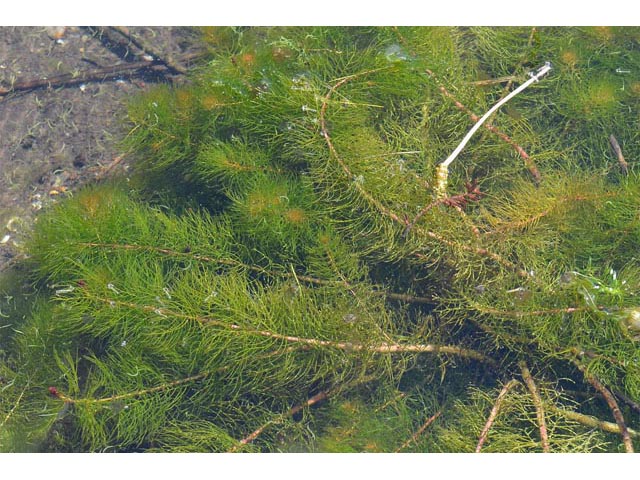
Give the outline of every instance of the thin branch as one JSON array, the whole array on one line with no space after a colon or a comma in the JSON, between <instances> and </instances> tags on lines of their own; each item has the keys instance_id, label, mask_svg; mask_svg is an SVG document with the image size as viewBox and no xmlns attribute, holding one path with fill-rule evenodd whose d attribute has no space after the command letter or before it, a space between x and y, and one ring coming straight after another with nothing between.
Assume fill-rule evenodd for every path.
<instances>
[{"instance_id":1,"label":"thin branch","mask_svg":"<svg viewBox=\"0 0 640 480\"><path fill-rule=\"evenodd\" d=\"M133 44L141 50L154 58L154 60L163 64L175 74L187 74L187 69L176 63L175 63L171 57L160 52L144 42L143 40L135 36L125 27L111 26L109 28L117 32L129 40Z\"/></svg>"},{"instance_id":2,"label":"thin branch","mask_svg":"<svg viewBox=\"0 0 640 480\"><path fill-rule=\"evenodd\" d=\"M8 88L0 86L0 96L6 95L12 92L27 91L44 88L67 87L84 83L93 82L99 82L126 77L134 77L143 74L145 70L160 71L166 71L167 67L159 60L153 60L149 61L143 60L134 62L124 63L94 69L81 72L76 72L35 79L19 80L14 83ZM201 54L193 54L182 57L186 59L195 58Z\"/></svg>"},{"instance_id":3,"label":"thin branch","mask_svg":"<svg viewBox=\"0 0 640 480\"><path fill-rule=\"evenodd\" d=\"M102 81L124 77L132 77L141 74L144 69L157 68L165 69L165 67L154 61L139 61L135 62L118 64L77 73L67 73L44 78L25 80L15 82L10 88L0 87L0 95L5 95L11 92L23 91L27 91L42 88L66 87L88 82L97 81Z\"/></svg>"},{"instance_id":4,"label":"thin branch","mask_svg":"<svg viewBox=\"0 0 640 480\"><path fill-rule=\"evenodd\" d=\"M338 163L348 178L351 179L355 177L348 166L340 156L334 146L328 131L326 120L326 111L332 96L342 85L353 79L380 71L389 69L386 67L384 68L370 70L347 76L342 78L331 87L323 99L319 114L319 122L321 133L325 140L331 154ZM360 194L379 211L396 222L404 225L405 223L399 216L385 206L364 189L359 182L354 182L353 184Z\"/></svg>"},{"instance_id":5,"label":"thin branch","mask_svg":"<svg viewBox=\"0 0 640 480\"><path fill-rule=\"evenodd\" d=\"M636 413L640 414L640 404L634 401L630 398L621 392L612 389L612 393L621 400L625 403L631 408L636 411Z\"/></svg>"},{"instance_id":6,"label":"thin branch","mask_svg":"<svg viewBox=\"0 0 640 480\"><path fill-rule=\"evenodd\" d=\"M416 296L408 294L395 293L391 292L374 290L373 293L375 295L383 295L389 299L411 303L418 303L434 305L435 303L433 297Z\"/></svg>"},{"instance_id":7,"label":"thin branch","mask_svg":"<svg viewBox=\"0 0 640 480\"><path fill-rule=\"evenodd\" d=\"M518 79L518 77L514 75L509 76L505 76L492 79L481 80L466 82L467 84L477 86L484 86L504 83L508 82L512 82Z\"/></svg>"},{"instance_id":8,"label":"thin branch","mask_svg":"<svg viewBox=\"0 0 640 480\"><path fill-rule=\"evenodd\" d=\"M492 235L501 233L507 230L524 229L530 225L534 224L541 219L551 214L561 206L566 203L583 202L591 201L614 197L618 195L616 192L606 192L606 193L594 195L579 195L555 198L553 205L549 208L526 219L515 222L506 222L491 230L483 232L484 235Z\"/></svg>"},{"instance_id":9,"label":"thin branch","mask_svg":"<svg viewBox=\"0 0 640 480\"><path fill-rule=\"evenodd\" d=\"M482 431L475 450L476 453L480 453L482 447L486 440L488 436L489 431L495 420L499 412L500 407L506 395L510 389L519 383L516 379L512 379L504 386L498 396L485 425Z\"/></svg>"},{"instance_id":10,"label":"thin branch","mask_svg":"<svg viewBox=\"0 0 640 480\"><path fill-rule=\"evenodd\" d=\"M333 392L329 391L322 391L317 394L309 398L305 403L294 406L286 412L279 415L275 418L267 422L239 441L236 445L229 449L227 453L233 453L240 449L242 446L252 442L268 427L273 424L280 422L286 418L291 417L303 409L310 407L328 398Z\"/></svg>"},{"instance_id":11,"label":"thin branch","mask_svg":"<svg viewBox=\"0 0 640 480\"><path fill-rule=\"evenodd\" d=\"M489 307L485 307L480 305L473 305L474 309L482 313L499 316L506 317L518 318L532 316L552 315L563 314L569 314L589 311L591 311L595 308L591 306L585 307L568 307L551 309L535 310L528 311L526 310L502 310ZM596 307L600 310L604 310L608 307Z\"/></svg>"},{"instance_id":12,"label":"thin branch","mask_svg":"<svg viewBox=\"0 0 640 480\"><path fill-rule=\"evenodd\" d=\"M549 403L548 407L567 418L590 428L597 428L608 433L621 434L620 426L615 423L604 421L592 416L581 414L577 412L563 409L550 404ZM640 438L640 432L627 427L627 431L630 436L634 438Z\"/></svg>"},{"instance_id":13,"label":"thin branch","mask_svg":"<svg viewBox=\"0 0 640 480\"><path fill-rule=\"evenodd\" d=\"M343 281L322 279L304 275L268 270L261 267L246 264L232 259L216 258L189 252L181 252L170 249L145 245L120 244L93 242L80 242L76 245L87 247L100 248L153 252L163 255L181 258L185 258L205 263L216 263L220 265L233 266L240 267L266 275L288 278L294 278L303 282L317 285L332 286L344 286ZM373 285L372 295L384 296L390 299L411 303L434 304L434 300L430 297L416 296L408 294L395 293L384 290L379 286Z\"/></svg>"},{"instance_id":14,"label":"thin branch","mask_svg":"<svg viewBox=\"0 0 640 480\"><path fill-rule=\"evenodd\" d=\"M627 453L634 453L633 444L627 427L624 418L615 398L603 384L594 376L587 372L585 367L575 361L575 364L592 386L603 395L614 417L619 428L619 432L621 436Z\"/></svg>"},{"instance_id":15,"label":"thin branch","mask_svg":"<svg viewBox=\"0 0 640 480\"><path fill-rule=\"evenodd\" d=\"M242 446L252 442L268 427L296 414L305 408L310 407L348 388L375 380L376 376L367 375L356 380L350 384L339 386L331 390L322 391L309 398L306 402L295 406L285 412L278 415L274 418L270 420L239 441L237 445L228 450L227 453L233 453L239 450Z\"/></svg>"},{"instance_id":16,"label":"thin branch","mask_svg":"<svg viewBox=\"0 0 640 480\"><path fill-rule=\"evenodd\" d=\"M491 259L497 263L502 265L514 271L519 276L523 278L530 279L532 278L529 272L519 267L513 263L494 253L484 248L471 246L452 241L434 232L422 230L416 227L416 231L417 231L438 241L453 248L457 248L474 253L482 257L486 257ZM421 258L426 258L426 256L422 254L416 254L416 257Z\"/></svg>"},{"instance_id":17,"label":"thin branch","mask_svg":"<svg viewBox=\"0 0 640 480\"><path fill-rule=\"evenodd\" d=\"M517 76L514 76L514 78L508 80L502 90L502 95L501 93L500 99L502 99L509 94L509 93L514 81L517 80ZM527 44L527 48L531 49L536 31L536 27L532 27L528 40ZM522 68L527 59L526 51L522 56L516 67L513 71L517 71ZM493 122L493 118L490 118L488 122L490 126Z\"/></svg>"},{"instance_id":18,"label":"thin branch","mask_svg":"<svg viewBox=\"0 0 640 480\"><path fill-rule=\"evenodd\" d=\"M98 398L73 398L61 392L55 387L49 387L49 392L56 397L68 403L75 404L95 404L108 403L119 400L138 397L150 394L164 391L190 383L201 380L215 373L219 373L230 368L227 364L212 371L203 372L198 374L179 379L156 386L122 394ZM305 346L300 347L296 346L265 353L256 358L267 358L297 350L305 350L309 348Z\"/></svg>"},{"instance_id":19,"label":"thin branch","mask_svg":"<svg viewBox=\"0 0 640 480\"><path fill-rule=\"evenodd\" d=\"M464 193L456 195L442 197L437 199L422 209L406 227L403 233L403 237L406 237L410 230L417 222L421 218L430 210L436 206L441 204L455 208L466 218L463 209L469 202L478 202L484 194L480 191L476 181L471 182L467 182L465 186L466 191ZM473 226L474 235L479 233L477 228L474 224Z\"/></svg>"},{"instance_id":20,"label":"thin branch","mask_svg":"<svg viewBox=\"0 0 640 480\"><path fill-rule=\"evenodd\" d=\"M622 171L626 175L628 172L628 164L623 156L621 148L617 140L612 133L609 138L611 145L617 156L618 162Z\"/></svg>"},{"instance_id":21,"label":"thin branch","mask_svg":"<svg viewBox=\"0 0 640 480\"><path fill-rule=\"evenodd\" d=\"M464 209L457 205L454 205L454 207L458 213L459 213L462 219L469 227L476 238L479 238L481 234L480 230L470 219L465 212Z\"/></svg>"},{"instance_id":22,"label":"thin branch","mask_svg":"<svg viewBox=\"0 0 640 480\"><path fill-rule=\"evenodd\" d=\"M523 378L532 397L536 412L543 452L548 454L550 451L548 434L542 402L535 383L525 362L521 361L519 364Z\"/></svg>"},{"instance_id":23,"label":"thin branch","mask_svg":"<svg viewBox=\"0 0 640 480\"><path fill-rule=\"evenodd\" d=\"M119 400L137 397L149 394L163 391L206 378L212 372L204 372L199 374L166 383L158 386L126 393L123 394L100 398L82 398L78 399L70 397L54 388L55 387L50 387L50 392L59 399L72 404L81 404L108 403Z\"/></svg>"},{"instance_id":24,"label":"thin branch","mask_svg":"<svg viewBox=\"0 0 640 480\"><path fill-rule=\"evenodd\" d=\"M95 176L96 180L100 180L106 177L120 165L121 165L126 155L124 154L120 154L113 158L109 164L95 168L96 172Z\"/></svg>"},{"instance_id":25,"label":"thin branch","mask_svg":"<svg viewBox=\"0 0 640 480\"><path fill-rule=\"evenodd\" d=\"M566 353L572 354L574 356L580 358L586 357L586 358L603 360L608 362L619 367L626 368L626 363L618 359L600 354L587 350L575 347L570 347L566 349Z\"/></svg>"},{"instance_id":26,"label":"thin branch","mask_svg":"<svg viewBox=\"0 0 640 480\"><path fill-rule=\"evenodd\" d=\"M211 325L235 332L250 334L283 341L294 344L307 345L311 347L326 347L351 352L366 352L384 354L423 353L429 353L455 355L483 362L497 369L497 363L494 359L474 350L448 345L420 344L404 344L383 342L371 345L351 342L310 338L282 334L266 330L255 329L223 321L212 317L193 315L149 305L139 305L134 303L87 295L87 298L115 307L119 306L131 309L154 313L161 316L179 318L196 321L204 325Z\"/></svg>"},{"instance_id":27,"label":"thin branch","mask_svg":"<svg viewBox=\"0 0 640 480\"><path fill-rule=\"evenodd\" d=\"M25 386L18 397L15 403L9 412L8 412L3 421L0 425L0 428L4 427L4 426L10 418L15 410L18 406L27 388L27 386Z\"/></svg>"},{"instance_id":28,"label":"thin branch","mask_svg":"<svg viewBox=\"0 0 640 480\"><path fill-rule=\"evenodd\" d=\"M395 450L395 454L407 448L413 443L417 443L418 439L431 424L442 414L442 409L429 418L427 420L412 436L412 437Z\"/></svg>"}]
</instances>

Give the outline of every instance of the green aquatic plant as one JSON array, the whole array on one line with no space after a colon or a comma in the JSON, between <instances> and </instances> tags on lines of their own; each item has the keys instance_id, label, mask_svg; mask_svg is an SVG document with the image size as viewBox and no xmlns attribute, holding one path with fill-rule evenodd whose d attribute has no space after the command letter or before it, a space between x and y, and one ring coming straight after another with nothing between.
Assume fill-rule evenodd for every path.
<instances>
[{"instance_id":1,"label":"green aquatic plant","mask_svg":"<svg viewBox=\"0 0 640 480\"><path fill-rule=\"evenodd\" d=\"M193 70L190 85L178 89L160 88L131 102L132 127L125 141L135 156L131 178L86 188L39 216L20 272L31 286L7 285L3 310L0 418L0 448L6 451L149 451L550 452L632 451L638 447L640 388L639 320L640 266L635 255L640 237L640 177L636 169L638 100L616 68L638 72L637 30L440 28L289 28L204 29L203 38L211 47L211 60ZM437 170L484 113L519 87L547 60L558 66L489 117L449 167L446 195L438 186ZM629 161L624 169L609 145L614 134Z\"/></svg>"}]
</instances>

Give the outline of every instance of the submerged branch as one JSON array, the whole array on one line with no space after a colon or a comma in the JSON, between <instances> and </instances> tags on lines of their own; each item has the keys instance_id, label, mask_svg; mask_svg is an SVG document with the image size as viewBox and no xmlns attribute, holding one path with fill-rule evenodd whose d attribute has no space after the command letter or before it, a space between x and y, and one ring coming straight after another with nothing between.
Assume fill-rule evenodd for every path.
<instances>
[{"instance_id":1,"label":"submerged branch","mask_svg":"<svg viewBox=\"0 0 640 480\"><path fill-rule=\"evenodd\" d=\"M75 72L34 79L19 80L14 83L8 88L0 86L0 97L13 92L24 91L29 91L44 88L67 87L89 82L100 82L104 81L137 76L142 74L146 71L167 71L168 67L160 60L143 60L134 62L117 64L111 66L98 68L82 72ZM187 58L195 58L195 56L190 56Z\"/></svg>"},{"instance_id":2,"label":"submerged branch","mask_svg":"<svg viewBox=\"0 0 640 480\"><path fill-rule=\"evenodd\" d=\"M426 422L412 435L413 436L394 451L397 453L407 448L412 443L417 443L417 441L420 436L442 413L442 409L426 420Z\"/></svg>"},{"instance_id":3,"label":"submerged branch","mask_svg":"<svg viewBox=\"0 0 640 480\"><path fill-rule=\"evenodd\" d=\"M548 216L556 211L562 206L566 204L572 204L578 202L585 202L614 197L618 194L612 192L606 192L608 193L594 194L596 195L582 194L555 198L553 205L549 208L527 218L513 222L506 222L498 226L492 230L485 231L482 235L491 235L504 233L505 231L512 230L523 230L532 225L533 225L543 218Z\"/></svg>"},{"instance_id":4,"label":"submerged branch","mask_svg":"<svg viewBox=\"0 0 640 480\"><path fill-rule=\"evenodd\" d=\"M319 123L321 133L328 147L331 154L338 163L348 178L350 179L354 178L354 174L338 153L334 146L328 131L326 119L326 111L332 96L342 85L353 79L387 69L389 67L385 68L370 70L344 77L331 87L323 99L319 114ZM363 187L359 182L354 182L355 187L362 196L378 210L383 214L396 222L404 225L405 223L398 215L386 207L369 193Z\"/></svg>"},{"instance_id":5,"label":"submerged branch","mask_svg":"<svg viewBox=\"0 0 640 480\"><path fill-rule=\"evenodd\" d=\"M164 391L190 383L202 380L215 373L219 373L229 368L229 366L223 366L212 371L208 371L186 377L172 381L156 386L116 395L99 398L71 398L54 387L49 388L50 393L67 403L76 404L98 404L107 403L130 398L134 398ZM290 347L261 355L260 358L268 358L280 354L295 350L302 350L308 347Z\"/></svg>"},{"instance_id":6,"label":"submerged branch","mask_svg":"<svg viewBox=\"0 0 640 480\"><path fill-rule=\"evenodd\" d=\"M430 353L456 355L485 363L495 368L498 366L497 362L492 358L473 350L451 345L415 344L390 343L384 342L377 344L365 344L334 340L327 340L282 334L268 330L250 328L233 323L229 323L212 317L193 315L149 305L139 305L134 303L99 297L92 297L88 295L87 297L96 301L107 304L113 307L117 306L154 313L161 316L179 318L196 321L202 324L214 326L235 332L265 337L283 341L294 344L301 344L313 347L327 347L349 352L364 352L384 354L423 353Z\"/></svg>"},{"instance_id":7,"label":"submerged branch","mask_svg":"<svg viewBox=\"0 0 640 480\"><path fill-rule=\"evenodd\" d=\"M465 82L471 85L480 86L484 86L512 82L518 79L518 76L514 75L506 76L496 78L480 80Z\"/></svg>"},{"instance_id":8,"label":"submerged branch","mask_svg":"<svg viewBox=\"0 0 640 480\"><path fill-rule=\"evenodd\" d=\"M236 453L242 446L252 442L268 427L285 419L293 416L305 408L307 408L328 398L330 394L335 393L332 391L322 391L317 394L309 398L305 403L294 406L286 412L279 415L275 418L267 422L239 441L237 445L229 449L227 453Z\"/></svg>"},{"instance_id":9,"label":"submerged branch","mask_svg":"<svg viewBox=\"0 0 640 480\"><path fill-rule=\"evenodd\" d=\"M16 409L20 403L26 391L28 386L25 386L21 392L13 406L10 411L9 411L0 425L0 428L4 427L4 426L11 417Z\"/></svg>"},{"instance_id":10,"label":"submerged branch","mask_svg":"<svg viewBox=\"0 0 640 480\"><path fill-rule=\"evenodd\" d=\"M252 442L267 428L272 425L280 422L288 418L293 416L301 411L329 398L329 397L354 386L366 383L377 379L373 376L369 375L358 379L351 383L346 385L339 386L330 390L322 391L314 395L301 404L296 405L285 412L278 415L273 419L270 420L239 441L237 445L228 450L227 453L233 453L238 451L242 446Z\"/></svg>"},{"instance_id":11,"label":"submerged branch","mask_svg":"<svg viewBox=\"0 0 640 480\"><path fill-rule=\"evenodd\" d=\"M344 280L330 280L313 277L296 273L285 272L270 270L253 265L249 265L236 260L225 258L218 258L187 252L181 252L166 248L144 245L120 244L93 242L79 242L78 245L86 247L111 249L114 250L127 250L151 252L172 257L183 258L205 263L216 263L220 265L240 267L252 271L273 277L294 278L305 283L328 286L344 286ZM377 285L373 285L372 295L380 296L384 296L390 299L404 302L413 303L434 304L433 298L399 293L390 292Z\"/></svg>"},{"instance_id":12,"label":"submerged branch","mask_svg":"<svg viewBox=\"0 0 640 480\"><path fill-rule=\"evenodd\" d=\"M458 248L478 255L479 256L489 258L515 272L520 277L529 279L532 278L529 272L517 266L517 265L490 251L485 248L471 246L466 244L462 244L448 239L441 235L434 232L424 230L416 227L415 230L442 243L452 248ZM415 254L419 258L426 258L426 256L422 254Z\"/></svg>"},{"instance_id":13,"label":"submerged branch","mask_svg":"<svg viewBox=\"0 0 640 480\"><path fill-rule=\"evenodd\" d=\"M608 433L621 434L621 429L616 423L608 422L595 417L564 409L550 405L550 408L554 411L569 419L588 427L593 428L597 428ZM627 432L631 438L640 438L640 432L630 428L627 428Z\"/></svg>"},{"instance_id":14,"label":"submerged branch","mask_svg":"<svg viewBox=\"0 0 640 480\"><path fill-rule=\"evenodd\" d=\"M602 394L611 410L619 429L619 432L621 436L627 453L634 453L633 444L627 427L624 418L615 398L603 384L594 376L588 373L585 367L576 362L576 366L581 370L585 377L594 388Z\"/></svg>"},{"instance_id":15,"label":"submerged branch","mask_svg":"<svg viewBox=\"0 0 640 480\"><path fill-rule=\"evenodd\" d=\"M82 398L78 399L70 397L66 395L54 388L50 387L52 394L65 402L73 404L106 403L129 398L133 398L163 391L203 379L213 372L204 372L199 374L169 382L158 386L117 395L100 398Z\"/></svg>"},{"instance_id":16,"label":"submerged branch","mask_svg":"<svg viewBox=\"0 0 640 480\"><path fill-rule=\"evenodd\" d=\"M524 381L531 394L536 411L536 415L540 432L540 436L542 447L544 453L549 453L550 451L547 427L545 419L545 415L542 402L535 383L525 362L522 360L519 364Z\"/></svg>"},{"instance_id":17,"label":"submerged branch","mask_svg":"<svg viewBox=\"0 0 640 480\"><path fill-rule=\"evenodd\" d=\"M164 65L174 74L187 74L187 69L177 63L168 55L157 50L145 42L140 38L131 33L127 28L115 26L111 26L110 29L117 32L121 35L126 38L134 45L147 54L152 56L154 60L159 62Z\"/></svg>"},{"instance_id":18,"label":"submerged branch","mask_svg":"<svg viewBox=\"0 0 640 480\"><path fill-rule=\"evenodd\" d=\"M473 304L473 308L479 312L486 314L494 315L500 317L505 317L520 318L530 316L557 315L560 314L568 314L591 311L595 308L590 306L586 307L569 307L549 309L533 310L528 311L526 310L502 310L494 308L482 306L483 305ZM606 308L604 307L598 307L598 309L603 310Z\"/></svg>"},{"instance_id":19,"label":"submerged branch","mask_svg":"<svg viewBox=\"0 0 640 480\"><path fill-rule=\"evenodd\" d=\"M621 168L622 172L626 175L628 172L628 164L623 156L621 148L617 140L612 133L609 138L612 147L617 156L618 162Z\"/></svg>"},{"instance_id":20,"label":"submerged branch","mask_svg":"<svg viewBox=\"0 0 640 480\"><path fill-rule=\"evenodd\" d=\"M482 447L486 440L488 436L489 431L495 420L499 412L500 407L505 397L509 390L519 383L516 379L512 379L506 384L504 386L498 396L485 425L482 431L476 447L475 453L480 453Z\"/></svg>"}]
</instances>

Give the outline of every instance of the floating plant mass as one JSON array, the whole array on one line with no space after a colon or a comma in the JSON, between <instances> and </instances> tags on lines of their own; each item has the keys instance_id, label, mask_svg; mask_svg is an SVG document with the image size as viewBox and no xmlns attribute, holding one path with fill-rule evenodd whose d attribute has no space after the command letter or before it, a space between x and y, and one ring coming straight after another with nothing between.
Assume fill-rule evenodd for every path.
<instances>
[{"instance_id":1,"label":"floating plant mass","mask_svg":"<svg viewBox=\"0 0 640 480\"><path fill-rule=\"evenodd\" d=\"M637 83L640 31L632 28L275 28L203 28L203 41L210 46L210 60L192 69L189 86L160 88L131 101L126 147L135 153L131 178L90 186L41 213L25 252L30 258L16 274L27 275L34 289L25 305L2 311L1 348L0 448L5 451L240 452L630 452L638 448L640 396L640 266L635 255L640 241L640 196Z\"/></svg>"}]
</instances>

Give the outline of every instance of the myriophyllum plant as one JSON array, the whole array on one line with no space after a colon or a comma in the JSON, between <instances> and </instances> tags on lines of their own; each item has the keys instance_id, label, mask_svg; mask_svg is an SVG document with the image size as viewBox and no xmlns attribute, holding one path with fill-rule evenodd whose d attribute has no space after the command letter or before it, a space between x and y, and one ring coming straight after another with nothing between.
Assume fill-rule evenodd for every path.
<instances>
[{"instance_id":1,"label":"myriophyllum plant","mask_svg":"<svg viewBox=\"0 0 640 480\"><path fill-rule=\"evenodd\" d=\"M636 30L504 28L288 28L203 29L211 58L191 71L191 82L179 88L161 87L132 101L129 110L132 171L128 179L86 188L41 214L28 246L29 261L19 272L36 291L26 298L5 285L0 300L0 448L5 451L334 452L560 452L631 451L638 448L640 389L639 309L640 303L640 180L633 160L622 170L608 141L613 133L627 159L640 158L637 136L640 87L615 69L640 63L640 36ZM548 63L512 92L515 73L550 59L555 71L534 91L526 88L550 73ZM464 147L465 162L447 169ZM486 119L503 105L492 124ZM468 142L481 125L485 132Z\"/></svg>"}]
</instances>

